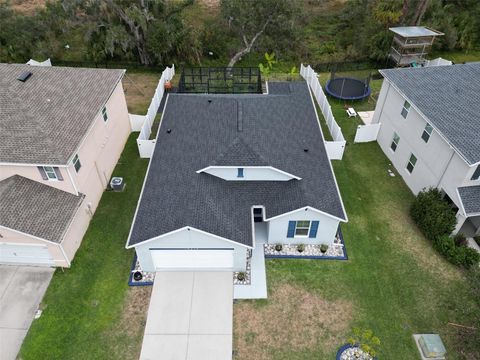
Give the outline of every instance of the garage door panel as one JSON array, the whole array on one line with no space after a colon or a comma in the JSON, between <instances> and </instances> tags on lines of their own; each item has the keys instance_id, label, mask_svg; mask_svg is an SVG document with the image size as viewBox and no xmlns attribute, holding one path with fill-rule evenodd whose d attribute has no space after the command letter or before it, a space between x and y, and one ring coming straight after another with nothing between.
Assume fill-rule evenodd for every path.
<instances>
[{"instance_id":1,"label":"garage door panel","mask_svg":"<svg viewBox=\"0 0 480 360\"><path fill-rule=\"evenodd\" d=\"M174 270L187 269L191 270L212 269L226 269L231 270L233 267L233 250L205 249L186 250L182 249L152 249L151 251L153 263L157 270Z\"/></svg>"},{"instance_id":2,"label":"garage door panel","mask_svg":"<svg viewBox=\"0 0 480 360\"><path fill-rule=\"evenodd\" d=\"M0 263L5 264L37 265L46 266L54 265L54 260L47 247L47 246L40 245L0 243Z\"/></svg>"}]
</instances>

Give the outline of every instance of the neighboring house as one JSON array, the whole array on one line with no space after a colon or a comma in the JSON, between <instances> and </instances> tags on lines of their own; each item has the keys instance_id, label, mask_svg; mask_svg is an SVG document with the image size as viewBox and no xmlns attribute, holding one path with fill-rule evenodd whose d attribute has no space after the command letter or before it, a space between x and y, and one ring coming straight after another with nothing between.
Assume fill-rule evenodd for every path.
<instances>
[{"instance_id":1,"label":"neighboring house","mask_svg":"<svg viewBox=\"0 0 480 360\"><path fill-rule=\"evenodd\" d=\"M68 267L81 241L128 137L131 132L126 102L121 82L125 70L92 69L57 67L42 67L14 64L0 64L0 190L0 263L5 264L43 265Z\"/></svg>"},{"instance_id":2,"label":"neighboring house","mask_svg":"<svg viewBox=\"0 0 480 360\"><path fill-rule=\"evenodd\" d=\"M461 232L469 236L480 234L480 67L480 63L472 64L406 69L381 70L384 80L374 115L373 123L381 123L381 128L377 139L379 144L414 194L425 188L434 187L441 189L457 211L457 226L454 233Z\"/></svg>"},{"instance_id":3,"label":"neighboring house","mask_svg":"<svg viewBox=\"0 0 480 360\"><path fill-rule=\"evenodd\" d=\"M247 258L251 256L253 248L267 243L282 244L332 244L338 234L340 222L346 222L347 218L327 153L311 96L306 83L268 83L270 94L230 95L203 95L169 94L153 156L151 160L126 247L135 249L143 271L173 270L224 270L245 271Z\"/></svg>"}]
</instances>

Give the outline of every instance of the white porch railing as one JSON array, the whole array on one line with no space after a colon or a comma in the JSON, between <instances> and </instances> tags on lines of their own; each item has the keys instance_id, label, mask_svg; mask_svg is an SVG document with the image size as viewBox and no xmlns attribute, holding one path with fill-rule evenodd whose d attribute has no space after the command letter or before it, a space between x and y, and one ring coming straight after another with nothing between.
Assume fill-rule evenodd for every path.
<instances>
[{"instance_id":1,"label":"white porch railing","mask_svg":"<svg viewBox=\"0 0 480 360\"><path fill-rule=\"evenodd\" d=\"M163 71L146 115L139 115L129 114L132 131L141 131L137 139L137 144L139 151L140 157L145 158L149 158L152 156L155 145L155 139L150 140L151 130L152 126L165 91L165 83L173 78L176 70L173 64L171 68L167 68Z\"/></svg>"},{"instance_id":2,"label":"white porch railing","mask_svg":"<svg viewBox=\"0 0 480 360\"><path fill-rule=\"evenodd\" d=\"M301 76L305 79L311 90L320 108L328 128L333 139L333 141L325 141L328 156L330 160L342 160L346 142L346 141L341 130L334 117L326 96L318 79L317 74L309 65L305 67L302 63L301 65L300 72Z\"/></svg>"}]
</instances>

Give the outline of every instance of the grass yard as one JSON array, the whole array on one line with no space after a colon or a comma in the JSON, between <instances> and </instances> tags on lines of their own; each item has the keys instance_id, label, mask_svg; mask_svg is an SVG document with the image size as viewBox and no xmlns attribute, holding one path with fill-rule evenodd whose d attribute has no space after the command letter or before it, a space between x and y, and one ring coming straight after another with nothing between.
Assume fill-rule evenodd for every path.
<instances>
[{"instance_id":1,"label":"grass yard","mask_svg":"<svg viewBox=\"0 0 480 360\"><path fill-rule=\"evenodd\" d=\"M357 326L373 330L382 340L380 359L418 359L418 354L412 338L412 333L439 332L446 345L450 359L480 359L480 345L468 340L469 331L464 333L446 324L450 322L471 325L473 314L480 312L468 290L468 284L463 273L448 263L434 251L430 244L419 232L407 213L413 196L400 177L388 177L387 168L393 170L377 143L353 144L353 139L359 120L347 119L342 102L331 101L332 109L348 142L343 160L333 163L350 222L342 227L350 261L282 260L267 260L269 299L265 301L242 301L234 306L235 344L238 359L333 359L337 348L345 342L352 327ZM362 110L372 110L373 106L365 102L354 106Z\"/></svg>"}]
</instances>

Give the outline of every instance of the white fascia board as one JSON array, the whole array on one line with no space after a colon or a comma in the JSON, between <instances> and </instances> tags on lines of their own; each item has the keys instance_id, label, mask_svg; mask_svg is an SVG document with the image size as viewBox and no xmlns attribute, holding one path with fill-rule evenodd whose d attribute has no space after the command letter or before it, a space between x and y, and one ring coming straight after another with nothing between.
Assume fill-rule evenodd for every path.
<instances>
[{"instance_id":1,"label":"white fascia board","mask_svg":"<svg viewBox=\"0 0 480 360\"><path fill-rule=\"evenodd\" d=\"M156 144L158 144L158 137L161 131L162 126L163 122L163 119L168 102L170 93L167 93L167 95L163 110L161 117L159 126L155 140L155 144L154 148L152 152L152 156L150 157L149 162L147 169L142 186L141 192L137 202L137 204L133 219L127 239L125 247L128 249L134 246L128 246L136 219L141 201L142 200L145 187L150 170L150 168L155 152Z\"/></svg>"},{"instance_id":2,"label":"white fascia board","mask_svg":"<svg viewBox=\"0 0 480 360\"><path fill-rule=\"evenodd\" d=\"M196 173L206 172L207 170L214 169L235 169L239 168L250 169L269 169L278 172L287 176L291 177L292 179L301 180L301 178L297 176L279 169L271 166L247 166L240 165L236 166L209 166L202 169L196 171Z\"/></svg>"},{"instance_id":3,"label":"white fascia board","mask_svg":"<svg viewBox=\"0 0 480 360\"><path fill-rule=\"evenodd\" d=\"M310 210L323 215L327 216L344 223L348 222L348 219L342 219L338 217L320 210L309 206L304 207L300 208L278 215L274 216L270 218L265 218L265 221L268 221L286 216L291 214L302 210L306 211Z\"/></svg>"},{"instance_id":4,"label":"white fascia board","mask_svg":"<svg viewBox=\"0 0 480 360\"><path fill-rule=\"evenodd\" d=\"M326 150L325 140L321 126L320 121L315 103L310 86L307 82L307 88L308 88L311 100L315 113L319 130L325 149L331 173L334 180L335 185L336 189L342 208L343 212L345 216L345 220L339 220L346 222L348 222L348 217L344 204L340 191L338 184L333 167L331 161L328 157L328 154ZM339 219L339 218L329 214L325 213L325 214L333 217Z\"/></svg>"},{"instance_id":5,"label":"white fascia board","mask_svg":"<svg viewBox=\"0 0 480 360\"><path fill-rule=\"evenodd\" d=\"M42 167L47 166L63 168L66 168L70 165L66 164L44 164L46 163L41 164L23 163L14 163L4 162L0 162L0 166L17 166L21 167L25 166L36 167L40 166Z\"/></svg>"},{"instance_id":6,"label":"white fascia board","mask_svg":"<svg viewBox=\"0 0 480 360\"><path fill-rule=\"evenodd\" d=\"M195 231L227 242L240 246L247 248L253 248L253 246L250 246L236 242L232 240L198 229L191 226L186 226L181 228L180 228L164 234L143 241L135 244L133 245L128 245L128 242L126 247L127 249L134 248L140 245L143 245L149 242L159 240L165 237L185 230L190 231ZM194 247L196 246L191 246Z\"/></svg>"}]
</instances>

